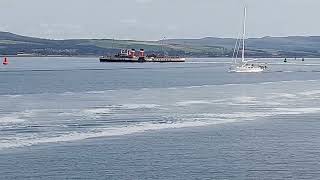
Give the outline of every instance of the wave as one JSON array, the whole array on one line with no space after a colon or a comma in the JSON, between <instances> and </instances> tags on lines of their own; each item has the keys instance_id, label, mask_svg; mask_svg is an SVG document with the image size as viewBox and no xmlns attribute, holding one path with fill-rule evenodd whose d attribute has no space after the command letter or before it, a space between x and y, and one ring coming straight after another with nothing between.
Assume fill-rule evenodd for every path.
<instances>
[{"instance_id":1,"label":"wave","mask_svg":"<svg viewBox=\"0 0 320 180\"><path fill-rule=\"evenodd\" d=\"M111 111L111 110L107 108L100 108L96 109L89 109L82 111L85 113L91 113L95 114L110 113Z\"/></svg>"},{"instance_id":2,"label":"wave","mask_svg":"<svg viewBox=\"0 0 320 180\"><path fill-rule=\"evenodd\" d=\"M181 106L197 105L202 104L212 104L212 102L203 100L192 100L188 101L185 101L177 102L176 105Z\"/></svg>"},{"instance_id":3,"label":"wave","mask_svg":"<svg viewBox=\"0 0 320 180\"><path fill-rule=\"evenodd\" d=\"M22 123L26 121L18 116L12 115L14 116L10 116L2 117L0 119L0 124L13 124Z\"/></svg>"},{"instance_id":4,"label":"wave","mask_svg":"<svg viewBox=\"0 0 320 180\"><path fill-rule=\"evenodd\" d=\"M79 117L79 116L93 119L102 118L100 117L112 114L112 110L110 108L106 108L102 107L101 108L97 108L79 109L73 109L63 110L64 112L57 113L57 116L62 117L66 116L70 116Z\"/></svg>"},{"instance_id":5,"label":"wave","mask_svg":"<svg viewBox=\"0 0 320 180\"><path fill-rule=\"evenodd\" d=\"M276 109L274 110L280 114L294 115L305 114L309 114L318 113L320 112L320 108L275 108Z\"/></svg>"},{"instance_id":6,"label":"wave","mask_svg":"<svg viewBox=\"0 0 320 180\"><path fill-rule=\"evenodd\" d=\"M240 104L245 103L253 103L257 102L257 98L256 97L246 96L242 96L238 97L232 98L233 101L237 103L242 103Z\"/></svg>"},{"instance_id":7,"label":"wave","mask_svg":"<svg viewBox=\"0 0 320 180\"><path fill-rule=\"evenodd\" d=\"M186 114L175 117L175 121L169 120L171 121L153 123L151 122L138 123L134 125L125 125L118 126L111 128L98 128L92 129L87 132L70 132L66 134L54 136L46 137L40 137L32 136L32 139L25 137L18 137L12 140L8 141L0 141L0 149L21 147L24 146L30 146L39 144L48 143L69 142L102 137L120 136L132 134L137 133L142 133L152 131L167 129L187 128L196 127L201 127L220 124L255 120L262 118L280 115L295 115L313 113L320 113L320 107L316 107L314 108L274 108L266 111L256 112L246 112L224 113L213 113L191 114ZM108 108L85 109L85 113L92 114L106 113L110 112ZM13 117L0 118L0 121L15 122L19 121L24 122L21 119ZM140 103L139 107L143 107Z\"/></svg>"},{"instance_id":8,"label":"wave","mask_svg":"<svg viewBox=\"0 0 320 180\"><path fill-rule=\"evenodd\" d=\"M272 93L270 94L272 95L267 97L271 99L281 98L294 99L299 97L295 94L285 93Z\"/></svg>"},{"instance_id":9,"label":"wave","mask_svg":"<svg viewBox=\"0 0 320 180\"><path fill-rule=\"evenodd\" d=\"M68 95L74 95L76 93L74 92L65 92L60 95L70 96Z\"/></svg>"},{"instance_id":10,"label":"wave","mask_svg":"<svg viewBox=\"0 0 320 180\"><path fill-rule=\"evenodd\" d=\"M127 110L146 109L160 109L161 107L161 105L155 104L124 104L120 105L111 105L98 107L94 108L80 109L72 109L62 110L65 112L58 113L57 116L73 116L77 117L80 116L85 117L90 119L90 118L94 119L101 118L101 117L111 115L115 113L120 110Z\"/></svg>"},{"instance_id":11,"label":"wave","mask_svg":"<svg viewBox=\"0 0 320 180\"><path fill-rule=\"evenodd\" d=\"M193 127L199 127L204 126L224 123L232 121L230 120L226 120L222 121L207 122L203 121L184 122L168 123L162 123L158 124L150 123L140 123L140 124L123 127L110 128L106 129L95 129L90 132L85 132L81 133L77 132L67 134L59 136L51 137L36 138L31 140L29 139L21 139L15 140L8 142L0 142L0 149L13 148L36 145L39 144L49 143L68 142L76 141L94 138L105 137L120 136L132 134L137 133L143 133L149 131L168 129L184 128Z\"/></svg>"},{"instance_id":12,"label":"wave","mask_svg":"<svg viewBox=\"0 0 320 180\"><path fill-rule=\"evenodd\" d=\"M207 84L203 85L187 86L175 87L165 88L167 89L178 88L176 89L183 88L187 88L187 89L209 87L218 87L231 86L235 86L244 85L242 86L251 85L266 85L275 84L292 83L296 83L313 82L319 82L320 80L318 79L313 79L311 80L292 80L274 81L259 82L245 83L236 83L218 84Z\"/></svg>"},{"instance_id":13,"label":"wave","mask_svg":"<svg viewBox=\"0 0 320 180\"><path fill-rule=\"evenodd\" d=\"M84 93L88 94L103 94L107 92L105 91L89 91Z\"/></svg>"},{"instance_id":14,"label":"wave","mask_svg":"<svg viewBox=\"0 0 320 180\"><path fill-rule=\"evenodd\" d=\"M58 95L64 95L62 96L81 94L102 94L110 92L120 91L127 90L133 90L137 91L142 90L159 90L159 91L164 89L169 90L189 89L193 89L207 87L222 87L226 86L253 85L261 85L289 83L294 83L313 82L319 82L320 80L318 79L314 79L310 80L293 80L273 81L262 82L242 83L237 83L217 84L208 84L189 86L176 86L164 88L149 88L129 89L124 88L122 89L111 89L92 91L81 91L77 92L49 93L39 93L34 95L44 95L48 94L53 95L51 94ZM25 95L27 94L1 94L0 97L6 97L17 98ZM30 93L33 95L35 94Z\"/></svg>"},{"instance_id":15,"label":"wave","mask_svg":"<svg viewBox=\"0 0 320 180\"><path fill-rule=\"evenodd\" d=\"M126 109L154 109L162 107L160 106L162 105L154 104L124 104L119 106Z\"/></svg>"},{"instance_id":16,"label":"wave","mask_svg":"<svg viewBox=\"0 0 320 180\"><path fill-rule=\"evenodd\" d=\"M205 113L194 115L190 115L183 118L183 119L187 121L198 120L211 120L209 121L216 120L220 120L224 121L225 120L229 120L228 122L233 121L231 122L246 120L251 120L256 118L267 117L274 115L276 114L269 112L238 112L236 113Z\"/></svg>"},{"instance_id":17,"label":"wave","mask_svg":"<svg viewBox=\"0 0 320 180\"><path fill-rule=\"evenodd\" d=\"M0 117L0 124L16 124L25 122L27 118L30 118L36 116L37 110L25 110L20 112L10 113L2 117ZM38 111L40 111L39 109Z\"/></svg>"},{"instance_id":18,"label":"wave","mask_svg":"<svg viewBox=\"0 0 320 180\"><path fill-rule=\"evenodd\" d=\"M87 109L80 111L84 114L106 114L111 112L111 109L109 108L94 108L90 109Z\"/></svg>"},{"instance_id":19,"label":"wave","mask_svg":"<svg viewBox=\"0 0 320 180\"><path fill-rule=\"evenodd\" d=\"M311 91L307 91L299 93L301 95L309 96L316 95L320 94L320 90L313 90Z\"/></svg>"},{"instance_id":20,"label":"wave","mask_svg":"<svg viewBox=\"0 0 320 180\"><path fill-rule=\"evenodd\" d=\"M24 96L22 95L2 95L3 97L14 98L18 98Z\"/></svg>"},{"instance_id":21,"label":"wave","mask_svg":"<svg viewBox=\"0 0 320 180\"><path fill-rule=\"evenodd\" d=\"M262 101L263 105L270 106L279 106L286 105L286 103L279 102L273 101L263 101L263 103Z\"/></svg>"}]
</instances>

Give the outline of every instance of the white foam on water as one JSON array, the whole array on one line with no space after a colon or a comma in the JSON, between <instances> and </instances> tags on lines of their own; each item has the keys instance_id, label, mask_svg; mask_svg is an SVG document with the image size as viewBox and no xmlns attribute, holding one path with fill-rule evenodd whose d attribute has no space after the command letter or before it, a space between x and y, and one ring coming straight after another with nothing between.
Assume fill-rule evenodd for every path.
<instances>
[{"instance_id":1,"label":"white foam on water","mask_svg":"<svg viewBox=\"0 0 320 180\"><path fill-rule=\"evenodd\" d=\"M26 121L18 116L14 115L13 115L11 116L0 117L0 124L13 124L22 123Z\"/></svg>"},{"instance_id":2,"label":"white foam on water","mask_svg":"<svg viewBox=\"0 0 320 180\"><path fill-rule=\"evenodd\" d=\"M208 104L212 104L212 102L203 100L191 100L189 101L185 101L177 102L176 105L181 106L186 106L195 105Z\"/></svg>"},{"instance_id":3,"label":"white foam on water","mask_svg":"<svg viewBox=\"0 0 320 180\"><path fill-rule=\"evenodd\" d=\"M18 98L23 96L21 95L1 95L4 97L13 98Z\"/></svg>"},{"instance_id":4,"label":"white foam on water","mask_svg":"<svg viewBox=\"0 0 320 180\"><path fill-rule=\"evenodd\" d=\"M291 71L287 70L289 71L281 71L285 73L291 73L296 71Z\"/></svg>"},{"instance_id":5,"label":"white foam on water","mask_svg":"<svg viewBox=\"0 0 320 180\"><path fill-rule=\"evenodd\" d=\"M250 103L254 103L258 102L256 97L246 96L242 96L238 97L232 98L232 101L236 103L245 103L243 104Z\"/></svg>"},{"instance_id":6,"label":"white foam on water","mask_svg":"<svg viewBox=\"0 0 320 180\"><path fill-rule=\"evenodd\" d=\"M211 84L202 85L190 86L181 86L165 88L142 88L139 90L151 91L159 90L157 91L159 91L164 89L169 90L190 89L197 88L209 87L210 88L215 87L234 86L242 86L261 85L274 84L293 83L313 82L319 82L320 80L286 80L282 81L274 81L262 82L244 83L240 83L220 84L215 84L217 85ZM97 91L77 92L70 92L58 93L58 95L72 95L91 94L104 94L108 92L122 91L125 90L132 90L130 89L120 89L118 90L107 90ZM0 96L7 97L5 96L15 98L23 96L24 95L0 95ZM41 94L36 94L39 95L43 95L48 93L39 93Z\"/></svg>"},{"instance_id":7,"label":"white foam on water","mask_svg":"<svg viewBox=\"0 0 320 180\"><path fill-rule=\"evenodd\" d=\"M161 107L161 105L155 104L124 104L119 106L126 109L132 109L130 110L135 109L157 109Z\"/></svg>"},{"instance_id":8,"label":"white foam on water","mask_svg":"<svg viewBox=\"0 0 320 180\"><path fill-rule=\"evenodd\" d=\"M63 113L59 113L56 115L62 117L69 116L79 116L79 113L73 112L61 112Z\"/></svg>"},{"instance_id":9,"label":"white foam on water","mask_svg":"<svg viewBox=\"0 0 320 180\"><path fill-rule=\"evenodd\" d=\"M308 113L320 113L320 108L275 108L273 109L267 109L263 112L240 112L222 113L187 115L174 111L174 109L170 112L179 114L178 120L182 120L175 122L175 121L164 123L142 123L134 125L129 125L120 127L92 129L88 132L70 132L67 134L59 135L59 132L47 132L52 133L52 137L35 137L40 135L25 137L19 137L15 140L5 142L0 140L0 148L9 148L14 147L29 146L44 143L49 143L66 142L101 137L118 136L136 133L141 133L149 131L166 129L183 128L203 126L249 120L255 120L260 118L285 114L290 114L294 115ZM161 109L163 106L156 104L119 104L121 105L108 106L96 108L70 109L60 110L59 116L64 116L68 115L77 116L83 116L91 118L98 118L104 115L114 113L118 110L153 109ZM260 104L264 105L270 103L270 105L281 105L276 99L280 97L284 97L290 99L298 99L300 97L294 94L282 93L274 93L269 101L262 101L267 97L261 97L261 101L257 97L247 96L243 96L221 100L188 100L178 99L176 105L180 106L203 105L213 104L216 102L226 102L239 103L236 105ZM6 116L7 117L0 117L0 123L22 123L26 121L24 118L33 117L38 115L38 113L55 112L56 111L50 110L30 110ZM221 86L230 86L230 83L226 85L213 85L193 86L190 88L197 88ZM272 84L280 84L283 82L294 82L292 81L283 81L281 82L268 82ZM103 93L108 91L98 91L94 92L88 92L93 94L98 93ZM310 90L308 94L316 93L317 89L312 92ZM249 88L254 88L254 84L250 84ZM180 90L184 87L177 87L176 90ZM231 84L232 85L246 85L244 84ZM156 89L156 91L160 91L164 89ZM205 99L205 97L200 97L199 99ZM146 90L147 91L153 91L155 90ZM270 101L275 99L275 102ZM237 111L236 106L234 111ZM197 99L191 97L188 98Z\"/></svg>"},{"instance_id":10,"label":"white foam on water","mask_svg":"<svg viewBox=\"0 0 320 180\"><path fill-rule=\"evenodd\" d=\"M166 89L170 90L175 90L179 88L176 87L171 87Z\"/></svg>"},{"instance_id":11,"label":"white foam on water","mask_svg":"<svg viewBox=\"0 0 320 180\"><path fill-rule=\"evenodd\" d=\"M71 133L54 137L42 137L31 139L24 139L22 138L10 141L2 142L0 140L0 149L13 148L36 145L39 144L49 143L68 142L83 140L93 138L105 137L118 136L127 135L137 133L141 133L151 131L167 129L187 128L192 127L198 127L219 124L231 122L235 120L215 120L213 121L191 121L187 122L165 123L160 124L148 123L142 123L135 125L122 127L102 129L95 129L90 132L76 133Z\"/></svg>"},{"instance_id":12,"label":"white foam on water","mask_svg":"<svg viewBox=\"0 0 320 180\"><path fill-rule=\"evenodd\" d=\"M205 113L187 116L188 117L183 119L190 120L194 119L198 120L215 119L225 120L229 120L228 119L233 121L254 120L258 118L267 117L276 115L275 113L271 112L237 112L233 113Z\"/></svg>"},{"instance_id":13,"label":"white foam on water","mask_svg":"<svg viewBox=\"0 0 320 180\"><path fill-rule=\"evenodd\" d=\"M16 114L19 114L17 115L27 118L31 118L37 116L38 113L44 112L48 112L50 110L46 109L40 109L42 110L38 109L35 109L31 110L26 110Z\"/></svg>"},{"instance_id":14,"label":"white foam on water","mask_svg":"<svg viewBox=\"0 0 320 180\"><path fill-rule=\"evenodd\" d=\"M314 90L310 91L307 91L299 93L301 95L308 96L319 95L320 94L320 90Z\"/></svg>"},{"instance_id":15,"label":"white foam on water","mask_svg":"<svg viewBox=\"0 0 320 180\"><path fill-rule=\"evenodd\" d=\"M278 114L285 114L292 115L307 114L318 113L320 112L320 108L275 108L274 110L278 112Z\"/></svg>"},{"instance_id":16,"label":"white foam on water","mask_svg":"<svg viewBox=\"0 0 320 180\"><path fill-rule=\"evenodd\" d=\"M240 86L263 85L271 85L287 83L297 83L314 82L319 82L320 80L284 80L282 81L270 81L262 82L244 83L236 83L222 84L212 85L212 84L192 86L178 87L169 87L171 88L170 89L175 88L179 89L180 88L191 89L195 88L212 87L216 87L233 86ZM165 88L168 89L169 89L169 88Z\"/></svg>"},{"instance_id":17,"label":"white foam on water","mask_svg":"<svg viewBox=\"0 0 320 180\"><path fill-rule=\"evenodd\" d=\"M22 123L26 121L26 118L31 118L36 116L36 110L25 110L20 112L10 113L2 117L0 117L0 124L15 124Z\"/></svg>"},{"instance_id":18,"label":"white foam on water","mask_svg":"<svg viewBox=\"0 0 320 180\"><path fill-rule=\"evenodd\" d=\"M103 107L94 108L80 109L70 109L64 110L65 112L58 113L57 116L61 116L59 117L66 116L76 116L74 117L82 116L84 117L96 119L106 115L115 113L115 111L120 110L126 110L145 109L158 109L162 106L155 104L124 104L122 105L111 105Z\"/></svg>"},{"instance_id":19,"label":"white foam on water","mask_svg":"<svg viewBox=\"0 0 320 180\"><path fill-rule=\"evenodd\" d=\"M261 83L263 85L267 85L275 83L273 82L265 82Z\"/></svg>"},{"instance_id":20,"label":"white foam on water","mask_svg":"<svg viewBox=\"0 0 320 180\"><path fill-rule=\"evenodd\" d=\"M68 134L50 137L22 137L15 139L11 141L0 141L0 149L21 147L47 143L69 142L76 141L93 138L106 137L127 135L137 133L141 133L158 130L183 128L200 127L212 125L228 123L245 121L250 120L256 120L260 118L273 116L285 114L295 115L307 113L320 113L320 108L274 108L269 111L263 112L246 112L224 113L209 113L182 115L178 118L176 118L181 120L176 122L158 123L153 123L147 122L134 125L130 125L118 127L110 128L103 128L93 129L88 132L71 132ZM99 108L95 109L87 109L86 112L95 114L109 112L109 109ZM14 119L7 119L2 119L10 122L19 120L18 118Z\"/></svg>"},{"instance_id":21,"label":"white foam on water","mask_svg":"<svg viewBox=\"0 0 320 180\"><path fill-rule=\"evenodd\" d=\"M197 86L188 86L183 88L185 88L189 89L198 88L207 87L209 85L201 85Z\"/></svg>"},{"instance_id":22,"label":"white foam on water","mask_svg":"<svg viewBox=\"0 0 320 180\"><path fill-rule=\"evenodd\" d=\"M318 82L320 80L307 80L307 82Z\"/></svg>"},{"instance_id":23,"label":"white foam on water","mask_svg":"<svg viewBox=\"0 0 320 180\"><path fill-rule=\"evenodd\" d=\"M82 111L82 112L92 114L100 114L109 113L112 111L108 108L95 108L93 109L87 109Z\"/></svg>"},{"instance_id":24,"label":"white foam on water","mask_svg":"<svg viewBox=\"0 0 320 180\"><path fill-rule=\"evenodd\" d=\"M270 94L272 95L267 97L273 99L282 98L293 99L298 98L298 96L294 94L286 93L272 93Z\"/></svg>"},{"instance_id":25,"label":"white foam on water","mask_svg":"<svg viewBox=\"0 0 320 180\"><path fill-rule=\"evenodd\" d=\"M63 112L58 113L55 115L61 117L70 116L79 117L79 116L83 117L92 118L94 119L99 118L103 115L104 117L107 114L111 114L112 112L113 111L109 108L102 107L100 108L96 108L78 109L70 109L58 110L61 111L65 111Z\"/></svg>"},{"instance_id":26,"label":"white foam on water","mask_svg":"<svg viewBox=\"0 0 320 180\"><path fill-rule=\"evenodd\" d=\"M225 113L210 113L182 115L186 117L181 117L182 121L176 122L164 123L160 123L156 124L147 122L134 125L111 128L106 128L94 129L89 132L85 132L81 133L80 132L67 134L54 137L42 137L31 139L21 139L15 140L8 142L0 142L0 149L21 147L24 146L29 146L46 143L70 142L94 138L104 137L119 136L158 130L183 128L198 127L220 124L236 122L251 120L255 120L259 118L274 116L282 114L291 114L293 115L305 113L316 113L320 112L320 108L275 108L274 110L266 112L247 112ZM109 112L109 110L103 109L93 109L85 111L91 113L100 113Z\"/></svg>"},{"instance_id":27,"label":"white foam on water","mask_svg":"<svg viewBox=\"0 0 320 180\"><path fill-rule=\"evenodd\" d=\"M77 94L73 92L65 92L60 95L62 95L67 96Z\"/></svg>"},{"instance_id":28,"label":"white foam on water","mask_svg":"<svg viewBox=\"0 0 320 180\"><path fill-rule=\"evenodd\" d=\"M107 92L105 91L89 91L84 93L88 94L103 94Z\"/></svg>"},{"instance_id":29,"label":"white foam on water","mask_svg":"<svg viewBox=\"0 0 320 180\"><path fill-rule=\"evenodd\" d=\"M84 116L90 118L101 118L101 117L106 115L107 114L111 114L112 110L109 108L90 108L92 109L88 109L80 110L80 112L76 112L72 115L77 116Z\"/></svg>"},{"instance_id":30,"label":"white foam on water","mask_svg":"<svg viewBox=\"0 0 320 180\"><path fill-rule=\"evenodd\" d=\"M272 106L277 106L288 105L286 104L281 102L271 101L263 101L262 104L265 105L269 106L267 105Z\"/></svg>"}]
</instances>

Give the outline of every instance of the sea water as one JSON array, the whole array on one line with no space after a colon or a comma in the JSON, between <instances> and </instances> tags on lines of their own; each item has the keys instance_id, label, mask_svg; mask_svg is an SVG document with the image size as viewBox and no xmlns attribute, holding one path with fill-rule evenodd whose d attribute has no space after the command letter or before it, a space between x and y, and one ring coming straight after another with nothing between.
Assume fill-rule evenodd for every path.
<instances>
[{"instance_id":1,"label":"sea water","mask_svg":"<svg viewBox=\"0 0 320 180\"><path fill-rule=\"evenodd\" d=\"M302 62L292 60L291 64L282 64L280 59L266 59L270 64L268 72L251 74L228 73L231 59L190 59L185 63L151 64L109 63L99 63L98 58L11 58L9 66L0 67L0 178L5 179L163 179L306 179L319 177L320 141L319 135L320 125L318 121L320 113L320 59L310 59Z\"/></svg>"}]
</instances>

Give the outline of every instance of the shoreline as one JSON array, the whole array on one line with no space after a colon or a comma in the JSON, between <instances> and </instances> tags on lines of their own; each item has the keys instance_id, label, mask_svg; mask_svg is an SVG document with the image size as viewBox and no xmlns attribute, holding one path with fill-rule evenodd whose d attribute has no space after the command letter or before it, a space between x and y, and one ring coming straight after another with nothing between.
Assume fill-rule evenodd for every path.
<instances>
[{"instance_id":1,"label":"shoreline","mask_svg":"<svg viewBox=\"0 0 320 180\"><path fill-rule=\"evenodd\" d=\"M52 57L55 58L59 57L66 58L98 58L102 56L94 55L75 55L71 56L63 55L45 55L41 56L31 55L0 55L0 57L14 57L29 58L27 57L35 58L40 57L38 58L50 57L48 58ZM272 59L286 59L284 58L291 59L303 59L301 58L308 59L320 59L320 56L318 57L281 57L276 56L272 57L257 57L251 56L253 57L248 56L247 58L265 59L269 58ZM207 58L214 59L219 59L223 58L227 59L231 59L234 57L228 57L224 56L218 57L188 57L180 56L187 59L209 59Z\"/></svg>"}]
</instances>

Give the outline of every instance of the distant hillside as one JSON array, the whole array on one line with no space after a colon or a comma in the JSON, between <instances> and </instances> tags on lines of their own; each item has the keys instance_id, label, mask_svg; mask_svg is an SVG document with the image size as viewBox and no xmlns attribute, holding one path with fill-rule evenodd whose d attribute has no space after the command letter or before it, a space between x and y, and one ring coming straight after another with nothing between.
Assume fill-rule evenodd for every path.
<instances>
[{"instance_id":1,"label":"distant hillside","mask_svg":"<svg viewBox=\"0 0 320 180\"><path fill-rule=\"evenodd\" d=\"M59 40L53 40L22 36L7 32L0 32L0 54L5 55L30 54L37 56L50 55L77 56L92 56L109 55L117 53L121 48L136 49L144 48L147 53L177 55L191 57L231 57L236 40L231 38L216 38L210 37L199 39L171 39L160 41L143 41L123 40L101 39L81 39ZM320 57L320 37L314 36L312 37L275 37L251 38L247 40L247 52L248 56L257 57Z\"/></svg>"},{"instance_id":2,"label":"distant hillside","mask_svg":"<svg viewBox=\"0 0 320 180\"><path fill-rule=\"evenodd\" d=\"M297 57L301 56L320 57L320 36L312 36L308 37L296 36L291 36L289 37L272 37L254 38L250 38L246 40L247 42L246 46L252 56L261 56L259 55L268 56L288 56L292 57L297 56ZM220 38L209 37L201 39L171 39L163 41L169 44L181 44L193 46L200 46L198 47L207 46L215 46L222 47L228 49L233 49L236 41L235 39L227 38Z\"/></svg>"},{"instance_id":3,"label":"distant hillside","mask_svg":"<svg viewBox=\"0 0 320 180\"><path fill-rule=\"evenodd\" d=\"M138 49L142 48L146 50L147 53L163 54L164 53L171 55L190 56L223 56L226 54L230 53L227 49L220 47L197 47L177 45L164 44L158 41L143 41L123 40L101 39L81 39L59 40L53 40L37 38L22 36L7 32L0 32L0 54L4 55L31 54L36 56L49 55L79 56L90 56L111 55L117 53L119 50L124 48L129 49Z\"/></svg>"}]
</instances>

